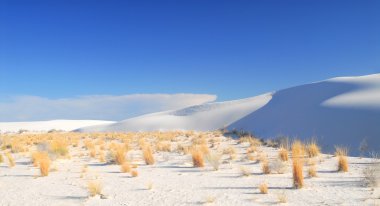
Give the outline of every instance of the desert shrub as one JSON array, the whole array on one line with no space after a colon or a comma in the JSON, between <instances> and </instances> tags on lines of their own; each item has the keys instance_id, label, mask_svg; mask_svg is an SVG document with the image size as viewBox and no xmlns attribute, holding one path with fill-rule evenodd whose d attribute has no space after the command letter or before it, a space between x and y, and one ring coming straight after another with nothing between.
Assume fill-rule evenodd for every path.
<instances>
[{"instance_id":1,"label":"desert shrub","mask_svg":"<svg viewBox=\"0 0 380 206\"><path fill-rule=\"evenodd\" d=\"M270 174L271 172L271 168L269 167L269 163L268 159L265 159L261 161L262 170L263 174Z\"/></svg>"},{"instance_id":2,"label":"desert shrub","mask_svg":"<svg viewBox=\"0 0 380 206\"><path fill-rule=\"evenodd\" d=\"M118 145L113 152L114 160L116 164L121 165L125 162L126 158L125 157L125 148L122 146Z\"/></svg>"},{"instance_id":3,"label":"desert shrub","mask_svg":"<svg viewBox=\"0 0 380 206\"><path fill-rule=\"evenodd\" d=\"M215 171L219 170L219 168L221 161L221 155L217 153L210 153L206 155L206 159L208 163L212 166Z\"/></svg>"},{"instance_id":4,"label":"desert shrub","mask_svg":"<svg viewBox=\"0 0 380 206\"><path fill-rule=\"evenodd\" d=\"M145 145L147 146L144 146L143 151L143 157L145 161L146 164L149 165L153 165L155 162L152 150L150 146L149 145Z\"/></svg>"},{"instance_id":5,"label":"desert shrub","mask_svg":"<svg viewBox=\"0 0 380 206\"><path fill-rule=\"evenodd\" d=\"M268 187L267 183L264 182L259 185L259 189L261 194L268 194Z\"/></svg>"},{"instance_id":6,"label":"desert shrub","mask_svg":"<svg viewBox=\"0 0 380 206\"><path fill-rule=\"evenodd\" d=\"M68 143L65 139L57 138L50 142L50 152L58 156L59 157L65 157L69 154Z\"/></svg>"},{"instance_id":7,"label":"desert shrub","mask_svg":"<svg viewBox=\"0 0 380 206\"><path fill-rule=\"evenodd\" d=\"M380 186L380 160L379 156L375 153L373 153L372 155L371 153L372 159L370 163L367 167L363 169L363 173L364 181L365 186L372 187L376 187Z\"/></svg>"}]
</instances>

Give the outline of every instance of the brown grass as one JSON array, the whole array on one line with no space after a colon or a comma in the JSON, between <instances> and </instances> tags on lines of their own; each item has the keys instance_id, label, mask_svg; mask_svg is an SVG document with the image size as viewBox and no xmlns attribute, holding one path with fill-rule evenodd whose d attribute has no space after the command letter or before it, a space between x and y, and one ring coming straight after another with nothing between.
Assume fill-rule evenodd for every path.
<instances>
[{"instance_id":1,"label":"brown grass","mask_svg":"<svg viewBox=\"0 0 380 206\"><path fill-rule=\"evenodd\" d=\"M200 150L196 149L193 149L192 153L191 151L192 156L193 166L196 167L204 167L204 161L203 154Z\"/></svg>"},{"instance_id":2,"label":"brown grass","mask_svg":"<svg viewBox=\"0 0 380 206\"><path fill-rule=\"evenodd\" d=\"M42 153L42 156L41 154L39 161L38 159L40 170L41 176L48 176L49 174L51 161L47 153Z\"/></svg>"},{"instance_id":3,"label":"brown grass","mask_svg":"<svg viewBox=\"0 0 380 206\"><path fill-rule=\"evenodd\" d=\"M320 148L316 142L317 141L312 140L311 142L306 145L306 150L309 157L315 157L319 155L320 153Z\"/></svg>"},{"instance_id":4,"label":"brown grass","mask_svg":"<svg viewBox=\"0 0 380 206\"><path fill-rule=\"evenodd\" d=\"M288 161L288 150L286 148L282 147L279 149L279 156L282 161Z\"/></svg>"},{"instance_id":5,"label":"brown grass","mask_svg":"<svg viewBox=\"0 0 380 206\"><path fill-rule=\"evenodd\" d=\"M90 196L92 197L97 195L101 195L102 190L102 186L100 182L98 181L90 181L88 184L88 191Z\"/></svg>"},{"instance_id":6,"label":"brown grass","mask_svg":"<svg viewBox=\"0 0 380 206\"><path fill-rule=\"evenodd\" d=\"M114 153L115 157L115 163L119 165L122 165L125 161L126 160L125 157L125 148L122 146L117 146L115 149Z\"/></svg>"},{"instance_id":7,"label":"brown grass","mask_svg":"<svg viewBox=\"0 0 380 206\"><path fill-rule=\"evenodd\" d=\"M348 172L349 168L348 160L347 156L348 152L348 149L343 147L336 147L336 151L335 153L338 158L338 169L336 169L340 172Z\"/></svg>"},{"instance_id":8,"label":"brown grass","mask_svg":"<svg viewBox=\"0 0 380 206\"><path fill-rule=\"evenodd\" d=\"M131 171L131 167L129 163L126 161L121 165L121 169L120 167L122 173L127 173Z\"/></svg>"},{"instance_id":9,"label":"brown grass","mask_svg":"<svg viewBox=\"0 0 380 206\"><path fill-rule=\"evenodd\" d=\"M299 158L293 158L293 186L297 189L302 188L304 185L303 168L303 163L301 159Z\"/></svg>"},{"instance_id":10,"label":"brown grass","mask_svg":"<svg viewBox=\"0 0 380 206\"><path fill-rule=\"evenodd\" d=\"M262 170L263 174L269 174L271 173L271 169L270 168L268 159L265 159L261 161Z\"/></svg>"},{"instance_id":11,"label":"brown grass","mask_svg":"<svg viewBox=\"0 0 380 206\"><path fill-rule=\"evenodd\" d=\"M261 194L268 194L268 187L267 183L264 182L259 185L259 189Z\"/></svg>"},{"instance_id":12,"label":"brown grass","mask_svg":"<svg viewBox=\"0 0 380 206\"><path fill-rule=\"evenodd\" d=\"M3 156L4 155L0 154L0 163L3 163L4 161Z\"/></svg>"},{"instance_id":13,"label":"brown grass","mask_svg":"<svg viewBox=\"0 0 380 206\"><path fill-rule=\"evenodd\" d=\"M155 162L152 150L150 146L149 145L145 145L147 146L144 146L143 151L143 156L144 160L147 165L153 165Z\"/></svg>"}]
</instances>

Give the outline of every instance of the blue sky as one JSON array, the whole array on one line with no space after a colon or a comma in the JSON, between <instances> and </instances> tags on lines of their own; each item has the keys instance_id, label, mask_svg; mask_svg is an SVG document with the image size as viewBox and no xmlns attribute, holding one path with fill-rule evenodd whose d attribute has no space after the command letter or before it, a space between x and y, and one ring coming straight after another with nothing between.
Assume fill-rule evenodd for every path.
<instances>
[{"instance_id":1,"label":"blue sky","mask_svg":"<svg viewBox=\"0 0 380 206\"><path fill-rule=\"evenodd\" d=\"M76 97L86 95L120 95L142 93L179 93L216 94L219 101L253 96L266 92L337 76L362 75L380 72L380 0L317 0L287 1L281 0L211 1L203 0L141 1L67 0L44 1L32 0L0 0L0 97L27 95L56 99Z\"/></svg>"}]
</instances>

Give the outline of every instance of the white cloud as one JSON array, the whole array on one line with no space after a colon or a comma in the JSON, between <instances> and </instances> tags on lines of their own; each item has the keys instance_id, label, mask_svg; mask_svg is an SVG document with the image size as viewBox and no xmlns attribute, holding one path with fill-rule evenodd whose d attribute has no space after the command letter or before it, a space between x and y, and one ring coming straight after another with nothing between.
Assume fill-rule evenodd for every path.
<instances>
[{"instance_id":1,"label":"white cloud","mask_svg":"<svg viewBox=\"0 0 380 206\"><path fill-rule=\"evenodd\" d=\"M107 95L84 96L73 98L55 99L51 99L35 96L20 96L11 98L11 100L6 102L0 102L0 121L31 121L42 120L65 119L88 119L111 120L120 120L148 113L177 109L209 102L216 101L216 95L200 94L134 94L130 95L115 96Z\"/></svg>"}]
</instances>

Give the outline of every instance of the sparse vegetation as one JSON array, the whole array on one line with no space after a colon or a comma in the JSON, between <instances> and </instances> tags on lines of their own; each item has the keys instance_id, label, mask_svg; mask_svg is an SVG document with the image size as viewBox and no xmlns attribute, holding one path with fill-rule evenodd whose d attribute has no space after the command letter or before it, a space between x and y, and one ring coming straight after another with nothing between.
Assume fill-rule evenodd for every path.
<instances>
[{"instance_id":1,"label":"sparse vegetation","mask_svg":"<svg viewBox=\"0 0 380 206\"><path fill-rule=\"evenodd\" d=\"M10 153L6 153L6 156L8 160L8 166L10 167L14 167L15 166L15 162L13 157Z\"/></svg>"},{"instance_id":2,"label":"sparse vegetation","mask_svg":"<svg viewBox=\"0 0 380 206\"><path fill-rule=\"evenodd\" d=\"M219 170L219 168L221 161L220 163L221 157L221 155L217 153L208 153L210 154L206 155L206 159L211 166L212 166L215 171Z\"/></svg>"},{"instance_id":3,"label":"sparse vegetation","mask_svg":"<svg viewBox=\"0 0 380 206\"><path fill-rule=\"evenodd\" d=\"M97 195L101 195L102 193L102 184L98 181L90 181L88 184L88 188L89 196L93 197Z\"/></svg>"},{"instance_id":4,"label":"sparse vegetation","mask_svg":"<svg viewBox=\"0 0 380 206\"><path fill-rule=\"evenodd\" d=\"M152 150L150 146L148 145L146 145L143 149L143 157L145 161L146 164L149 165L153 165L155 162Z\"/></svg>"},{"instance_id":5,"label":"sparse vegetation","mask_svg":"<svg viewBox=\"0 0 380 206\"><path fill-rule=\"evenodd\" d=\"M240 170L241 175L246 177L251 176L251 172L247 167L243 166L242 167L241 165Z\"/></svg>"},{"instance_id":6,"label":"sparse vegetation","mask_svg":"<svg viewBox=\"0 0 380 206\"><path fill-rule=\"evenodd\" d=\"M304 185L303 166L304 147L302 143L300 141L296 140L292 145L292 151L293 171L293 186L297 189L302 188Z\"/></svg>"},{"instance_id":7,"label":"sparse vegetation","mask_svg":"<svg viewBox=\"0 0 380 206\"><path fill-rule=\"evenodd\" d=\"M203 154L200 150L196 149L195 149L191 152L192 154L192 159L194 168L195 167L204 167L204 163Z\"/></svg>"},{"instance_id":8,"label":"sparse vegetation","mask_svg":"<svg viewBox=\"0 0 380 206\"><path fill-rule=\"evenodd\" d=\"M264 182L259 185L259 189L261 194L268 194L268 187L267 183Z\"/></svg>"},{"instance_id":9,"label":"sparse vegetation","mask_svg":"<svg viewBox=\"0 0 380 206\"><path fill-rule=\"evenodd\" d=\"M348 152L348 149L343 147L336 147L336 153L335 153L338 158L338 169L336 169L340 172L348 172L349 167L348 162L347 156Z\"/></svg>"}]
</instances>

